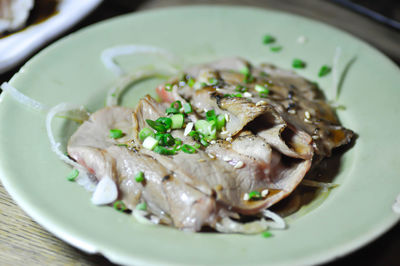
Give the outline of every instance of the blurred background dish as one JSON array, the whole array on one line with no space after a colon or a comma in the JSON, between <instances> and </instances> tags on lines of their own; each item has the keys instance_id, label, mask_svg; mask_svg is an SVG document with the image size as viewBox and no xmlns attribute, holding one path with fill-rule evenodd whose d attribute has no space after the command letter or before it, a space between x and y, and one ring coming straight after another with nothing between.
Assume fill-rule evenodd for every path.
<instances>
[{"instance_id":1,"label":"blurred background dish","mask_svg":"<svg viewBox=\"0 0 400 266\"><path fill-rule=\"evenodd\" d=\"M100 4L102 0L38 0L34 1L30 0L0 0L0 74L10 69L20 63L39 48L75 24Z\"/></svg>"}]
</instances>

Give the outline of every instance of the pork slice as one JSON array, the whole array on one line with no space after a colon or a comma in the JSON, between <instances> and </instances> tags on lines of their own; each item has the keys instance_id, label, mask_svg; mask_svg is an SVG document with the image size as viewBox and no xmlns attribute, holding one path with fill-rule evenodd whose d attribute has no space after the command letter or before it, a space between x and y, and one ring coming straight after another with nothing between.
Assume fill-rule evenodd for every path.
<instances>
[{"instance_id":1,"label":"pork slice","mask_svg":"<svg viewBox=\"0 0 400 266\"><path fill-rule=\"evenodd\" d=\"M114 107L110 108L104 108L92 114L87 121L84 122L70 138L67 147L67 151L69 156L79 163L84 166L99 180L106 176L108 176L115 181L117 180L115 169L115 162L111 156L106 151L106 149L114 145L127 142L132 134L132 109L121 107ZM125 135L119 139L114 139L109 137L110 131L112 129L120 129Z\"/></svg>"},{"instance_id":2,"label":"pork slice","mask_svg":"<svg viewBox=\"0 0 400 266\"><path fill-rule=\"evenodd\" d=\"M215 224L216 215L215 202L212 198L189 186L174 177L174 174L151 157L123 146L118 146L117 140L110 140L108 135L110 129L117 128L131 135L138 135L132 127L132 110L120 107L104 108L93 114L88 121L81 125L69 141L68 148L69 155L89 170L99 180L107 176L113 178L119 189L119 199L124 201L128 208L133 209L140 201L146 201L149 212L161 218L161 223L172 224L179 228L194 231L200 230L202 226ZM139 172L144 172L145 182L136 182L135 177Z\"/></svg>"},{"instance_id":3,"label":"pork slice","mask_svg":"<svg viewBox=\"0 0 400 266\"><path fill-rule=\"evenodd\" d=\"M192 105L199 111L214 109L217 115L221 114L228 116L228 120L226 123L224 131L220 133L220 137L225 138L228 136L233 136L243 129L246 125L257 117L270 109L269 105L257 105L245 98L231 97L224 97L222 93L220 93L213 88L207 88L196 90L193 94L191 101Z\"/></svg>"},{"instance_id":4,"label":"pork slice","mask_svg":"<svg viewBox=\"0 0 400 266\"><path fill-rule=\"evenodd\" d=\"M205 225L213 225L216 218L216 205L214 199L187 185L175 177L174 173L164 167L153 158L144 154L130 151L123 147L112 146L107 150L116 162L116 168L118 175L118 187L120 188L121 198L131 210L141 201L146 201L149 211L159 217L164 224L173 224L175 227L191 231L199 231ZM136 182L135 177L138 172L144 172L145 181L140 183Z\"/></svg>"}]
</instances>

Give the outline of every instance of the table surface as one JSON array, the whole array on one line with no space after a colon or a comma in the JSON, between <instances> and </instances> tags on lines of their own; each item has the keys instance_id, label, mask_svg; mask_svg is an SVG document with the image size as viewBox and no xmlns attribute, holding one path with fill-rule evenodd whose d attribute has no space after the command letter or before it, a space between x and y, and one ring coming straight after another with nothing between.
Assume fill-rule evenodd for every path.
<instances>
[{"instance_id":1,"label":"table surface","mask_svg":"<svg viewBox=\"0 0 400 266\"><path fill-rule=\"evenodd\" d=\"M76 26L67 32L63 36L93 23L119 15L142 10L173 6L197 4L236 4L280 10L297 14L330 24L351 33L378 48L398 64L400 63L400 32L378 23L364 16L355 13L329 1L299 0L267 0L263 1L251 0L235 1L213 0L194 1L186 0L156 0L142 1L120 0L109 0L103 2L95 11ZM13 200L0 183L0 265L7 265L73 265L113 265L107 259L100 255L89 255L69 245L51 234L31 219ZM376 240L359 250L325 265L332 266L347 264L357 265L363 262L367 265L400 265L400 257L398 253L400 246L400 223ZM22 64L8 72L0 75L0 84L4 81L8 81ZM381 1L389 3L391 1ZM397 4L395 8L400 8Z\"/></svg>"}]
</instances>

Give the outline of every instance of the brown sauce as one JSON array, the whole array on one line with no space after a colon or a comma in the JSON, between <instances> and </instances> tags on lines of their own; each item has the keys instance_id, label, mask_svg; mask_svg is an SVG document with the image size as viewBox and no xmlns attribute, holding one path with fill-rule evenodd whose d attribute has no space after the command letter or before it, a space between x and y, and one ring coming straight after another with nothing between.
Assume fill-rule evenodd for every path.
<instances>
[{"instance_id":1,"label":"brown sauce","mask_svg":"<svg viewBox=\"0 0 400 266\"><path fill-rule=\"evenodd\" d=\"M35 0L34 2L34 6L30 13L30 14L26 23L26 26L17 31L11 32L0 33L0 39L22 31L33 25L35 25L47 20L49 18L57 14L58 12L57 8L60 0Z\"/></svg>"}]
</instances>

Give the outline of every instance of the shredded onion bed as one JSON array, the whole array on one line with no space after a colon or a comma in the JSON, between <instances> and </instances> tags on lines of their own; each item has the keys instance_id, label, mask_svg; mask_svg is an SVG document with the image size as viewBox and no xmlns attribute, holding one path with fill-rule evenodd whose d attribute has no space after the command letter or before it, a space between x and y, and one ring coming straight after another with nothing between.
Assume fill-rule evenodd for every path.
<instances>
[{"instance_id":1,"label":"shredded onion bed","mask_svg":"<svg viewBox=\"0 0 400 266\"><path fill-rule=\"evenodd\" d=\"M124 70L115 63L115 57L123 55L134 54L155 54L160 55L166 58L171 64L175 69L180 69L177 66L181 65L176 57L166 50L157 47L145 45L120 45L122 46L117 46L106 49L101 53L101 60L105 66L117 76L122 76L126 74ZM174 67L174 64L178 65Z\"/></svg>"},{"instance_id":2,"label":"shredded onion bed","mask_svg":"<svg viewBox=\"0 0 400 266\"><path fill-rule=\"evenodd\" d=\"M7 82L5 82L0 86L2 90L8 93L16 100L24 105L25 105L33 109L40 111L46 111L50 108L45 105L23 94Z\"/></svg>"}]
</instances>

